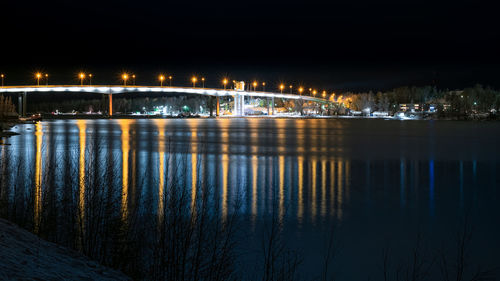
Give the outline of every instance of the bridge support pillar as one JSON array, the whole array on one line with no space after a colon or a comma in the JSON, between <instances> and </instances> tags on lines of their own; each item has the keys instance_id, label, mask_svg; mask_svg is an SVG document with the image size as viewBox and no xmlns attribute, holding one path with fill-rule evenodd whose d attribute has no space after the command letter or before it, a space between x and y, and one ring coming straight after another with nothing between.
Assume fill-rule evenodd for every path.
<instances>
[{"instance_id":1,"label":"bridge support pillar","mask_svg":"<svg viewBox=\"0 0 500 281\"><path fill-rule=\"evenodd\" d=\"M216 96L216 116L218 117L220 114L220 103L219 96Z\"/></svg>"},{"instance_id":2,"label":"bridge support pillar","mask_svg":"<svg viewBox=\"0 0 500 281\"><path fill-rule=\"evenodd\" d=\"M275 104L274 95L271 100L272 106L272 115L275 115Z\"/></svg>"},{"instance_id":3,"label":"bridge support pillar","mask_svg":"<svg viewBox=\"0 0 500 281\"><path fill-rule=\"evenodd\" d=\"M108 94L109 100L109 116L112 116L113 114L113 109L112 98L112 94Z\"/></svg>"},{"instance_id":4,"label":"bridge support pillar","mask_svg":"<svg viewBox=\"0 0 500 281\"><path fill-rule=\"evenodd\" d=\"M212 96L208 96L208 104L209 116L212 117L213 117L213 98Z\"/></svg>"},{"instance_id":5,"label":"bridge support pillar","mask_svg":"<svg viewBox=\"0 0 500 281\"><path fill-rule=\"evenodd\" d=\"M22 103L23 101L22 94L19 94L18 97L18 112L19 116L22 116L22 112L23 108Z\"/></svg>"},{"instance_id":6,"label":"bridge support pillar","mask_svg":"<svg viewBox=\"0 0 500 281\"><path fill-rule=\"evenodd\" d=\"M244 107L244 103L245 99L244 95L240 95L240 115L243 116L245 115Z\"/></svg>"},{"instance_id":7,"label":"bridge support pillar","mask_svg":"<svg viewBox=\"0 0 500 281\"><path fill-rule=\"evenodd\" d=\"M234 109L233 114L236 116L244 116L244 96L240 94L236 94L234 97Z\"/></svg>"},{"instance_id":8,"label":"bridge support pillar","mask_svg":"<svg viewBox=\"0 0 500 281\"><path fill-rule=\"evenodd\" d=\"M19 93L18 100L18 114L23 117L27 116L26 115L27 103L27 93L25 92L20 94Z\"/></svg>"},{"instance_id":9,"label":"bridge support pillar","mask_svg":"<svg viewBox=\"0 0 500 281\"><path fill-rule=\"evenodd\" d=\"M25 116L26 118L27 114L27 94L25 91L23 94L23 116Z\"/></svg>"}]
</instances>

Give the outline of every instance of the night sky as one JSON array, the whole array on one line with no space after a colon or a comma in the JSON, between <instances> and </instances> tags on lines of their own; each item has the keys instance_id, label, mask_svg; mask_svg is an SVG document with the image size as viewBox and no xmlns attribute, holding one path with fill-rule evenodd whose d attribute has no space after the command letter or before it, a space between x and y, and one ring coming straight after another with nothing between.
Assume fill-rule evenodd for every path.
<instances>
[{"instance_id":1,"label":"night sky","mask_svg":"<svg viewBox=\"0 0 500 281\"><path fill-rule=\"evenodd\" d=\"M162 72L174 75L174 84L188 84L189 75L196 74L207 77L207 86L219 86L220 78L226 75L239 80L257 79L272 84L283 82L306 85L335 90L387 89L404 85L435 85L441 88L454 88L470 86L479 83L500 88L500 32L495 6L484 1L344 1L202 1L90 1L9 1L0 5L0 72L7 74L6 84L33 84L32 73L39 70L51 74L51 83L77 83L76 73L81 70L95 73L95 83L119 83L119 73L125 71L138 74L138 84L152 84L158 73Z\"/></svg>"}]
</instances>

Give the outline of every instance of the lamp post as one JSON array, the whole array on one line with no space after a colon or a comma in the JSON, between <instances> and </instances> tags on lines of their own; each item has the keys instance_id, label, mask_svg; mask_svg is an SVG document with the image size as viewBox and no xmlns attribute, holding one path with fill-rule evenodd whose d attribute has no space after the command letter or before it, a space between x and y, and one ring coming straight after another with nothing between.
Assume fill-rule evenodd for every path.
<instances>
[{"instance_id":1,"label":"lamp post","mask_svg":"<svg viewBox=\"0 0 500 281\"><path fill-rule=\"evenodd\" d=\"M0 75L1 79L1 86L4 87L4 81L5 75L3 74Z\"/></svg>"},{"instance_id":2,"label":"lamp post","mask_svg":"<svg viewBox=\"0 0 500 281\"><path fill-rule=\"evenodd\" d=\"M300 95L302 95L303 89L304 91L303 87L299 87L299 89L298 90Z\"/></svg>"},{"instance_id":3,"label":"lamp post","mask_svg":"<svg viewBox=\"0 0 500 281\"><path fill-rule=\"evenodd\" d=\"M228 82L228 79L226 78L224 78L222 82L223 84L224 90L226 90L226 86Z\"/></svg>"},{"instance_id":4,"label":"lamp post","mask_svg":"<svg viewBox=\"0 0 500 281\"><path fill-rule=\"evenodd\" d=\"M326 93L325 89L322 93L324 99L325 97L326 99Z\"/></svg>"},{"instance_id":5,"label":"lamp post","mask_svg":"<svg viewBox=\"0 0 500 281\"><path fill-rule=\"evenodd\" d=\"M92 83L92 74L89 74L89 84L91 87Z\"/></svg>"},{"instance_id":6,"label":"lamp post","mask_svg":"<svg viewBox=\"0 0 500 281\"><path fill-rule=\"evenodd\" d=\"M169 78L169 85L171 88L172 84L172 76L167 77Z\"/></svg>"},{"instance_id":7,"label":"lamp post","mask_svg":"<svg viewBox=\"0 0 500 281\"><path fill-rule=\"evenodd\" d=\"M291 85L289 86L290 90L290 94L292 94L292 91L293 85Z\"/></svg>"},{"instance_id":8,"label":"lamp post","mask_svg":"<svg viewBox=\"0 0 500 281\"><path fill-rule=\"evenodd\" d=\"M136 75L134 74L132 76L133 80L133 84L135 87L136 83Z\"/></svg>"},{"instance_id":9,"label":"lamp post","mask_svg":"<svg viewBox=\"0 0 500 281\"><path fill-rule=\"evenodd\" d=\"M164 75L160 75L159 77L160 83L160 87L163 87L163 82L165 78Z\"/></svg>"},{"instance_id":10,"label":"lamp post","mask_svg":"<svg viewBox=\"0 0 500 281\"><path fill-rule=\"evenodd\" d=\"M201 78L202 82L202 88L205 88L205 83L204 85L205 81L205 78L203 77Z\"/></svg>"},{"instance_id":11,"label":"lamp post","mask_svg":"<svg viewBox=\"0 0 500 281\"><path fill-rule=\"evenodd\" d=\"M81 84L81 86L83 86L83 82L85 77L85 75L82 71L80 74L79 72L79 77Z\"/></svg>"},{"instance_id":12,"label":"lamp post","mask_svg":"<svg viewBox=\"0 0 500 281\"><path fill-rule=\"evenodd\" d=\"M197 87L196 86L197 79L194 75L191 80L193 84L193 88Z\"/></svg>"},{"instance_id":13,"label":"lamp post","mask_svg":"<svg viewBox=\"0 0 500 281\"><path fill-rule=\"evenodd\" d=\"M280 89L281 95L283 93L284 85L282 84L280 84Z\"/></svg>"},{"instance_id":14,"label":"lamp post","mask_svg":"<svg viewBox=\"0 0 500 281\"><path fill-rule=\"evenodd\" d=\"M265 88L266 84L265 82L262 83L263 89L264 93L265 92Z\"/></svg>"},{"instance_id":15,"label":"lamp post","mask_svg":"<svg viewBox=\"0 0 500 281\"><path fill-rule=\"evenodd\" d=\"M42 76L42 74L40 73L36 73L36 76L35 74L37 81L37 86L41 85L39 83L39 81Z\"/></svg>"},{"instance_id":16,"label":"lamp post","mask_svg":"<svg viewBox=\"0 0 500 281\"><path fill-rule=\"evenodd\" d=\"M317 91L315 90L313 90L312 93L315 98Z\"/></svg>"},{"instance_id":17,"label":"lamp post","mask_svg":"<svg viewBox=\"0 0 500 281\"><path fill-rule=\"evenodd\" d=\"M126 86L126 83L129 77L128 74L124 73L123 75L122 73L122 78L124 82L124 86Z\"/></svg>"},{"instance_id":18,"label":"lamp post","mask_svg":"<svg viewBox=\"0 0 500 281\"><path fill-rule=\"evenodd\" d=\"M254 91L256 91L257 83L257 81L254 81L252 85L253 85L254 89Z\"/></svg>"},{"instance_id":19,"label":"lamp post","mask_svg":"<svg viewBox=\"0 0 500 281\"><path fill-rule=\"evenodd\" d=\"M50 75L46 74L45 73L46 85L47 87L48 85L48 76Z\"/></svg>"}]
</instances>

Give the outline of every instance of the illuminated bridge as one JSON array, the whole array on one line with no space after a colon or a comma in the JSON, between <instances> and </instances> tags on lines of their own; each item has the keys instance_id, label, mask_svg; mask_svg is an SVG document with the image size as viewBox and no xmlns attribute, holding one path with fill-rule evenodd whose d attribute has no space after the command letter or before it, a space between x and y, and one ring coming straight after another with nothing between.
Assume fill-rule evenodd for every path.
<instances>
[{"instance_id":1,"label":"illuminated bridge","mask_svg":"<svg viewBox=\"0 0 500 281\"><path fill-rule=\"evenodd\" d=\"M108 94L109 100L109 115L113 115L112 96L116 94L131 93L177 93L203 95L203 96L216 97L216 116L219 116L219 97L225 97L230 96L234 98L234 109L235 115L242 116L245 114L244 109L244 101L245 97L257 97L271 99L272 109L269 114L274 114L274 98L310 101L325 104L330 102L326 99L299 95L257 91L244 91L240 90L186 87L156 86L121 86L113 85L109 86L99 85L86 86L64 85L45 85L43 86L12 86L0 87L0 93L22 93L19 96L19 101L20 113L26 114L26 99L28 93L59 92L86 93Z\"/></svg>"}]
</instances>

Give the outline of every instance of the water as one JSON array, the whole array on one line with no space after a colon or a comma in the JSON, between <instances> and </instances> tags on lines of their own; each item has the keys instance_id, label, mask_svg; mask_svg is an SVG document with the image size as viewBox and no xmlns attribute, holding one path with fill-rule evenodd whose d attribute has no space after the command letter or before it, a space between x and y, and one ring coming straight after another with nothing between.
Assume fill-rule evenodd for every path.
<instances>
[{"instance_id":1,"label":"water","mask_svg":"<svg viewBox=\"0 0 500 281\"><path fill-rule=\"evenodd\" d=\"M19 125L13 129L21 135L8 139L9 146L0 146L1 189L0 204L8 205L11 214L20 190L34 195L22 205L32 212L34 231L44 227L41 215L46 207L55 206L69 193L82 211L89 202L84 190L98 178L103 178L103 186L110 186L119 203L115 208L123 217L138 210L158 210L160 199L171 181L187 190L192 201L205 185L215 190L212 203L219 207L213 209L223 219L236 212L243 223L240 252L244 253L239 266L243 272L250 272L261 247L262 230L274 215L283 223L283 236L289 248L299 251L303 260L302 271L304 275L316 276L321 268L317 266L325 253L326 232L335 226L336 257L333 273L342 279L380 279L383 249L390 249L394 260L407 257L419 233L431 252L444 242L452 241L465 217L474 230L471 263L499 266L500 246L499 163L500 123L433 121L405 121L362 119L235 119L82 120L46 121L33 125ZM53 207L53 216L58 216L65 209Z\"/></svg>"}]
</instances>

